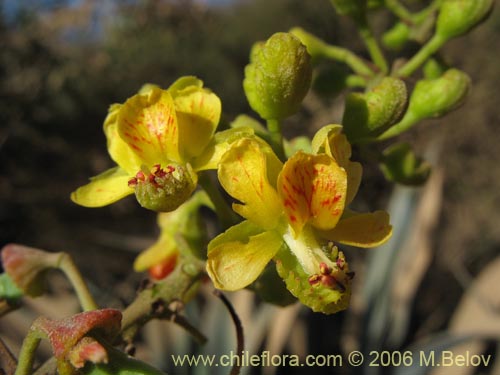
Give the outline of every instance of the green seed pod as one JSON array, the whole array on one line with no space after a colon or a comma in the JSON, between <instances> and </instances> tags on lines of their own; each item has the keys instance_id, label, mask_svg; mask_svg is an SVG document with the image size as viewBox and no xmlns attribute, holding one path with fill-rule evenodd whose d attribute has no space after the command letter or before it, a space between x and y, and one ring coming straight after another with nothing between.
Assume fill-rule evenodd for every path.
<instances>
[{"instance_id":1,"label":"green seed pod","mask_svg":"<svg viewBox=\"0 0 500 375\"><path fill-rule=\"evenodd\" d=\"M406 109L408 100L406 85L402 80L391 77L384 77L379 84L366 93L352 93L347 96L345 108L342 123L344 127L344 131L351 143L358 142L377 136L401 119Z\"/></svg>"},{"instance_id":2,"label":"green seed pod","mask_svg":"<svg viewBox=\"0 0 500 375\"><path fill-rule=\"evenodd\" d=\"M383 44L389 49L394 50L400 50L409 39L410 37L411 31L409 27L406 23L402 22L397 22L393 27L383 34L382 39Z\"/></svg>"},{"instance_id":3,"label":"green seed pod","mask_svg":"<svg viewBox=\"0 0 500 375\"><path fill-rule=\"evenodd\" d=\"M445 40L465 34L480 23L485 20L491 11L493 6L493 0L443 0L440 10L436 25L436 35L444 39Z\"/></svg>"},{"instance_id":4,"label":"green seed pod","mask_svg":"<svg viewBox=\"0 0 500 375\"><path fill-rule=\"evenodd\" d=\"M468 75L461 71L456 69L448 69L440 78L428 80L429 79L420 80L416 85L411 96L408 112L419 119L429 118L442 116L456 108L463 102L469 90L470 84L470 79Z\"/></svg>"},{"instance_id":5,"label":"green seed pod","mask_svg":"<svg viewBox=\"0 0 500 375\"><path fill-rule=\"evenodd\" d=\"M192 170L188 163L186 166L178 165L170 165L163 169L160 165L156 165L149 171L139 171L136 176L129 181L129 186L134 189L136 198L140 205L145 208L158 212L169 212L175 210L190 197L196 187L196 175Z\"/></svg>"},{"instance_id":6,"label":"green seed pod","mask_svg":"<svg viewBox=\"0 0 500 375\"><path fill-rule=\"evenodd\" d=\"M366 5L366 0L330 0L335 9L338 14L353 17L358 17L365 11Z\"/></svg>"},{"instance_id":7,"label":"green seed pod","mask_svg":"<svg viewBox=\"0 0 500 375\"><path fill-rule=\"evenodd\" d=\"M388 180L405 185L420 185L426 182L431 172L431 168L429 164L416 156L408 143L398 143L390 146L390 147L383 151L380 167L383 173Z\"/></svg>"},{"instance_id":8,"label":"green seed pod","mask_svg":"<svg viewBox=\"0 0 500 375\"><path fill-rule=\"evenodd\" d=\"M243 84L245 93L251 107L264 119L282 119L297 112L305 95L309 89L312 75L312 69L309 55L306 48L298 38L289 33L276 33L264 43L252 49L250 64L246 66Z\"/></svg>"}]
</instances>

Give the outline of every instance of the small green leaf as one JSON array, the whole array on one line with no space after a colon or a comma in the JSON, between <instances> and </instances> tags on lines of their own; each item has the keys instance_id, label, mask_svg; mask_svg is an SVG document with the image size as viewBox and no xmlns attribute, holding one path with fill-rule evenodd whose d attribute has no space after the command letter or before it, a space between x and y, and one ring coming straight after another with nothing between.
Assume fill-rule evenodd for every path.
<instances>
[{"instance_id":1,"label":"small green leaf","mask_svg":"<svg viewBox=\"0 0 500 375\"><path fill-rule=\"evenodd\" d=\"M384 150L380 167L386 178L394 182L406 185L420 185L425 183L431 172L431 168L429 164L416 156L408 143L397 143Z\"/></svg>"}]
</instances>

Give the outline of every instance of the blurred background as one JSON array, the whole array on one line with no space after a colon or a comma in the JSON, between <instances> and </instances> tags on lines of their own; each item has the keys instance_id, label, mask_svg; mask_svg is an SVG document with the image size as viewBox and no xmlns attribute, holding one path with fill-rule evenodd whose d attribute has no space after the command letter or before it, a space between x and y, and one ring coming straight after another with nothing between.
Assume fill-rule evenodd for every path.
<instances>
[{"instance_id":1,"label":"blurred background","mask_svg":"<svg viewBox=\"0 0 500 375\"><path fill-rule=\"evenodd\" d=\"M79 208L69 200L70 193L93 176L112 166L101 127L110 104L124 101L147 82L166 87L181 75L195 75L223 99L222 127L241 113L252 114L240 86L252 43L298 25L331 43L365 53L350 21L336 16L328 0L2 0L0 6L0 246L14 242L53 251L68 251L75 259L102 306L122 307L131 301L143 275L135 274L130 266L137 253L154 242L158 234L155 215L140 208L132 197L102 209ZM248 291L230 295L247 331L247 349L255 353L268 349L277 354L345 354L357 349L368 355L371 350L448 350L492 354L490 366L453 369L453 374L500 374L499 340L500 336L500 152L500 114L498 92L500 85L500 13L497 6L488 21L466 36L449 42L443 51L448 62L472 76L472 90L465 104L445 118L424 123L404 137L435 166L429 182L422 188L397 187L385 181L376 163L355 152L355 157L364 163L364 180L355 205L365 211L389 207L395 226L395 237L383 248L371 251L346 249L356 274L352 305L347 311L331 316L318 315L296 305L282 309L259 303ZM225 374L228 369L173 367L170 353L200 353L225 354L234 348L234 331L228 315L207 290L204 298L186 312L212 341L201 349L186 334L166 322L155 322L146 327L138 345L138 355L174 374ZM0 336L16 354L31 321L38 315L64 316L76 312L77 306L69 286L56 275L48 296L26 302L26 306L0 320ZM287 120L286 135L313 134L322 125L341 121L343 96L321 96L311 92L306 98L302 112ZM433 370L420 367L352 368L345 364L341 367L326 366L307 369L312 374L388 373L425 374ZM242 369L247 374L301 374L301 368L267 367ZM380 31L395 21L388 13L375 14L374 25ZM443 374L450 369L436 368L433 373Z\"/></svg>"}]
</instances>

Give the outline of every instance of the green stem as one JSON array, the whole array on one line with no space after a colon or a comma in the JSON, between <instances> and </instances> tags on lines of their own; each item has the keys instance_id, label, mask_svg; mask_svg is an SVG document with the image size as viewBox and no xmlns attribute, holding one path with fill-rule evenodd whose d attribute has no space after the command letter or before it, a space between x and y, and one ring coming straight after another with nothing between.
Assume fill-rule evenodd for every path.
<instances>
[{"instance_id":1,"label":"green stem","mask_svg":"<svg viewBox=\"0 0 500 375\"><path fill-rule=\"evenodd\" d=\"M153 318L160 318L174 314L168 307L170 303L175 301L183 303L187 302L192 291L193 286L201 279L204 274L204 262L199 260L190 258L191 259L183 259L173 272L165 279L149 288L142 290L131 304L123 311L122 318L122 335L125 340L131 340L139 328ZM181 326L187 329L192 333L191 327L181 322ZM203 336L195 332L194 336L201 340Z\"/></svg>"},{"instance_id":2,"label":"green stem","mask_svg":"<svg viewBox=\"0 0 500 375\"><path fill-rule=\"evenodd\" d=\"M388 71L388 65L386 60L375 38L366 18L366 14L356 19L355 20L359 30L359 33L368 50L373 62L378 66L382 73L386 74Z\"/></svg>"},{"instance_id":3,"label":"green stem","mask_svg":"<svg viewBox=\"0 0 500 375\"><path fill-rule=\"evenodd\" d=\"M409 60L409 61L396 71L395 76L403 78L408 77L412 74L430 57L435 53L443 46L446 41L446 39L436 34Z\"/></svg>"},{"instance_id":4,"label":"green stem","mask_svg":"<svg viewBox=\"0 0 500 375\"><path fill-rule=\"evenodd\" d=\"M422 119L415 117L409 110L407 112L401 121L390 128L382 134L375 139L378 141L385 140L396 136L406 131Z\"/></svg>"},{"instance_id":5,"label":"green stem","mask_svg":"<svg viewBox=\"0 0 500 375\"><path fill-rule=\"evenodd\" d=\"M374 75L374 71L368 66L364 60L352 52L347 49L335 46L325 44L322 52L324 56L337 61L344 63L350 67L353 71L355 73L362 76L366 76L371 77Z\"/></svg>"},{"instance_id":6,"label":"green stem","mask_svg":"<svg viewBox=\"0 0 500 375\"><path fill-rule=\"evenodd\" d=\"M207 194L215 207L215 211L220 223L223 228L228 228L233 225L241 221L237 214L233 211L224 198L219 190L218 185L213 182L213 180L208 173L199 173L199 184L204 190Z\"/></svg>"},{"instance_id":7,"label":"green stem","mask_svg":"<svg viewBox=\"0 0 500 375\"><path fill-rule=\"evenodd\" d=\"M271 146L274 152L275 152L279 159L284 160L285 157L282 132L281 131L281 124L279 120L273 119L267 119L267 127L269 131L270 135Z\"/></svg>"},{"instance_id":8,"label":"green stem","mask_svg":"<svg viewBox=\"0 0 500 375\"><path fill-rule=\"evenodd\" d=\"M355 75L350 75L346 77L346 83L347 87L365 87L368 85L367 84L366 80L362 77Z\"/></svg>"},{"instance_id":9,"label":"green stem","mask_svg":"<svg viewBox=\"0 0 500 375\"><path fill-rule=\"evenodd\" d=\"M79 300L81 306L84 311L96 310L98 307L93 298L85 282L78 269L69 255L63 252L57 267L64 273L69 280L75 290L77 296Z\"/></svg>"},{"instance_id":10,"label":"green stem","mask_svg":"<svg viewBox=\"0 0 500 375\"><path fill-rule=\"evenodd\" d=\"M388 9L395 15L402 20L406 22L413 23L413 15L397 0L385 0L385 4Z\"/></svg>"},{"instance_id":11,"label":"green stem","mask_svg":"<svg viewBox=\"0 0 500 375\"><path fill-rule=\"evenodd\" d=\"M40 334L41 333L31 327L30 330L23 341L18 360L18 365L14 374L15 375L31 375L34 359L34 355L37 348L42 338Z\"/></svg>"}]
</instances>

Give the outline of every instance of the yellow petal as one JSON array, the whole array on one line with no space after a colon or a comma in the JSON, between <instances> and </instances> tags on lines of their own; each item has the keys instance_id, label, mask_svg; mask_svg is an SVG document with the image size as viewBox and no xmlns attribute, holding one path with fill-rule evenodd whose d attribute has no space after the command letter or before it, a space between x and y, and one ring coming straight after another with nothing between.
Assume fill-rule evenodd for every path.
<instances>
[{"instance_id":1,"label":"yellow petal","mask_svg":"<svg viewBox=\"0 0 500 375\"><path fill-rule=\"evenodd\" d=\"M142 272L159 263L166 258L178 252L177 245L170 233L162 233L157 241L152 246L141 252L134 262L134 270L138 272Z\"/></svg>"},{"instance_id":2,"label":"yellow petal","mask_svg":"<svg viewBox=\"0 0 500 375\"><path fill-rule=\"evenodd\" d=\"M131 148L136 155L138 155L142 162L150 167L155 164L167 161L173 161L180 162L178 147L179 134L174 102L170 94L166 91L153 86L147 93L136 95L127 100L118 113L118 132L120 136Z\"/></svg>"},{"instance_id":3,"label":"yellow petal","mask_svg":"<svg viewBox=\"0 0 500 375\"><path fill-rule=\"evenodd\" d=\"M235 142L243 138L252 137L254 134L253 128L245 127L230 129L216 133L202 153L191 162L192 166L195 171L207 170L212 169L217 169L220 161L222 157L231 146Z\"/></svg>"},{"instance_id":4,"label":"yellow petal","mask_svg":"<svg viewBox=\"0 0 500 375\"><path fill-rule=\"evenodd\" d=\"M345 170L339 166L331 157L325 154L312 155L299 152L286 162L284 167L278 178L278 191L290 225L293 229L295 237L300 233L304 225L309 222L318 229L331 229L336 225L342 214L345 205L347 184L347 176Z\"/></svg>"},{"instance_id":5,"label":"yellow petal","mask_svg":"<svg viewBox=\"0 0 500 375\"><path fill-rule=\"evenodd\" d=\"M352 214L347 217L342 219L333 230L320 232L322 236L334 241L349 245L366 248L375 247L381 245L389 239L392 233L392 227L389 222L389 214L384 211L376 211L372 213L358 214Z\"/></svg>"},{"instance_id":6,"label":"yellow petal","mask_svg":"<svg viewBox=\"0 0 500 375\"><path fill-rule=\"evenodd\" d=\"M313 138L311 142L311 146L313 153L317 154L322 153L326 153L329 141L329 134L339 134L342 130L342 126L335 124L331 124L321 127L316 133Z\"/></svg>"},{"instance_id":7,"label":"yellow petal","mask_svg":"<svg viewBox=\"0 0 500 375\"><path fill-rule=\"evenodd\" d=\"M174 99L178 96L184 94L188 91L197 89L203 87L203 81L194 76L183 76L178 78L175 82L171 84L167 90L171 94Z\"/></svg>"},{"instance_id":8,"label":"yellow petal","mask_svg":"<svg viewBox=\"0 0 500 375\"><path fill-rule=\"evenodd\" d=\"M118 132L118 125L117 121L119 112L122 106L119 104L112 104L109 109L104 124L104 130L107 140L107 145L108 151L112 159L123 169L127 171L130 175L134 175L140 168L141 164L141 160L132 150L129 146L120 136Z\"/></svg>"},{"instance_id":9,"label":"yellow petal","mask_svg":"<svg viewBox=\"0 0 500 375\"><path fill-rule=\"evenodd\" d=\"M313 153L319 154L320 153L325 153L334 158L341 167L346 168L347 165L351 156L351 146L346 137L342 132L342 125L327 125L320 129L313 138L312 145Z\"/></svg>"},{"instance_id":10,"label":"yellow petal","mask_svg":"<svg viewBox=\"0 0 500 375\"><path fill-rule=\"evenodd\" d=\"M357 162L351 162L349 161L345 167L347 175L347 193L345 205L348 206L352 202L358 191L361 182L362 174L362 165Z\"/></svg>"},{"instance_id":11,"label":"yellow petal","mask_svg":"<svg viewBox=\"0 0 500 375\"><path fill-rule=\"evenodd\" d=\"M269 177L276 174L277 157L273 154L264 152L256 141L249 139L242 139L234 144L222 157L218 172L219 179L223 187L230 195L238 200L241 204L234 203L233 208L236 212L245 218L250 220L262 228L271 229L276 227L282 214L282 209L276 190L269 184Z\"/></svg>"},{"instance_id":12,"label":"yellow petal","mask_svg":"<svg viewBox=\"0 0 500 375\"><path fill-rule=\"evenodd\" d=\"M184 160L188 160L201 154L212 138L219 121L221 113L221 104L220 99L216 95L205 89L197 88L194 90L190 90L185 94L181 94L174 99L177 116L179 132L179 140L180 150Z\"/></svg>"},{"instance_id":13,"label":"yellow petal","mask_svg":"<svg viewBox=\"0 0 500 375\"><path fill-rule=\"evenodd\" d=\"M239 290L251 284L261 274L265 267L278 251L283 244L283 240L279 233L273 231L269 231L247 237L245 241L230 240L231 237L237 237L235 233L228 233L229 231L234 232L239 230L246 231L243 227L249 225L249 221L244 221L218 237L226 237L229 241L225 242L220 238L217 239L217 245L213 247L209 246L207 265L207 271L216 288L226 290Z\"/></svg>"},{"instance_id":14,"label":"yellow petal","mask_svg":"<svg viewBox=\"0 0 500 375\"><path fill-rule=\"evenodd\" d=\"M125 171L119 167L115 167L99 175L92 178L90 183L79 188L71 194L72 201L82 206L89 207L101 207L115 202L135 192L128 186L128 182L130 179L130 175Z\"/></svg>"}]
</instances>

